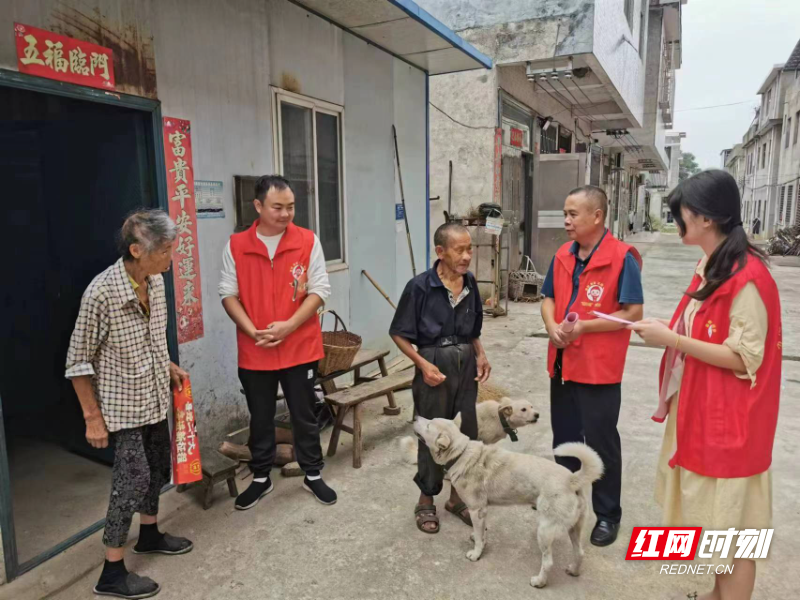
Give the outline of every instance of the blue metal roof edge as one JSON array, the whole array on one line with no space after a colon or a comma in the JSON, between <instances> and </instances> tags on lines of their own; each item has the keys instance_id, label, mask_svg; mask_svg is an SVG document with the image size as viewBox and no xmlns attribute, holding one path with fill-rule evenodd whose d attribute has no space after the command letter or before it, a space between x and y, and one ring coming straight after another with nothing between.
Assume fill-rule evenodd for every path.
<instances>
[{"instance_id":1,"label":"blue metal roof edge","mask_svg":"<svg viewBox=\"0 0 800 600\"><path fill-rule=\"evenodd\" d=\"M447 41L467 55L478 62L487 69L491 69L493 65L492 60L463 39L433 16L411 0L386 0L391 4L395 6L426 27Z\"/></svg>"}]
</instances>

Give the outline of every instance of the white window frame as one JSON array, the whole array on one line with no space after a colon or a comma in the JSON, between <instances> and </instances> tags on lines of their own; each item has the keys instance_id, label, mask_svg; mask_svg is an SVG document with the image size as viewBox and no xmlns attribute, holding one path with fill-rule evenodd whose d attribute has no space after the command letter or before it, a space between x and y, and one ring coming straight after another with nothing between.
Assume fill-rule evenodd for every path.
<instances>
[{"instance_id":1,"label":"white window frame","mask_svg":"<svg viewBox=\"0 0 800 600\"><path fill-rule=\"evenodd\" d=\"M327 102L271 86L272 97L273 137L273 161L276 172L283 175L282 121L280 107L281 102L311 109L312 113L313 172L314 176L313 188L313 208L311 228L319 238L319 209L316 116L317 112L338 117L339 127L338 137L339 143L339 186L341 241L341 259L326 260L329 272L348 268L347 260L348 256L347 205L345 194L346 185L345 180L346 164L344 144L345 111L343 106Z\"/></svg>"},{"instance_id":2,"label":"white window frame","mask_svg":"<svg viewBox=\"0 0 800 600\"><path fill-rule=\"evenodd\" d=\"M624 0L623 5L623 11L631 33L633 33L634 29L635 0Z\"/></svg>"}]
</instances>

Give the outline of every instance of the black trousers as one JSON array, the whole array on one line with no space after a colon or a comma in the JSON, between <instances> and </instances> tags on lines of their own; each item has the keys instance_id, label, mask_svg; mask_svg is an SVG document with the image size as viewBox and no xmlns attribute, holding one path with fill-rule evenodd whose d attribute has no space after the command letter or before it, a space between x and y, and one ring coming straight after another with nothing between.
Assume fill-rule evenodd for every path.
<instances>
[{"instance_id":1,"label":"black trousers","mask_svg":"<svg viewBox=\"0 0 800 600\"><path fill-rule=\"evenodd\" d=\"M243 387L251 417L249 446L252 454L250 466L255 478L268 476L274 463L276 446L274 422L279 382L283 391L290 413L296 458L304 472L321 470L324 465L321 447L318 422L315 411L316 397L314 389L317 372L317 361L277 371L254 371L239 368L239 377Z\"/></svg>"},{"instance_id":2,"label":"black trousers","mask_svg":"<svg viewBox=\"0 0 800 600\"><path fill-rule=\"evenodd\" d=\"M435 387L430 387L424 381L421 371L417 370L412 385L412 392L416 414L427 419L441 418L452 419L460 412L462 421L461 431L472 439L477 439L478 430L476 411L476 404L478 391L476 359L473 346L469 343L441 348L429 347L419 349L420 355L439 368L440 372L445 375L446 381ZM442 492L444 475L443 467L434 462L429 450L423 442L419 440L418 453L418 470L414 480L424 495L435 496Z\"/></svg>"},{"instance_id":3,"label":"black trousers","mask_svg":"<svg viewBox=\"0 0 800 600\"><path fill-rule=\"evenodd\" d=\"M621 384L595 385L578 383L569 381L562 382L560 370L551 380L551 422L553 434L553 447L568 442L584 442L598 453L603 462L605 471L603 477L593 484L593 508L598 518L614 523L620 523L622 513L620 502L622 461L620 437L617 428L621 405ZM556 462L574 472L580 469L580 461L572 457L557 457Z\"/></svg>"}]
</instances>

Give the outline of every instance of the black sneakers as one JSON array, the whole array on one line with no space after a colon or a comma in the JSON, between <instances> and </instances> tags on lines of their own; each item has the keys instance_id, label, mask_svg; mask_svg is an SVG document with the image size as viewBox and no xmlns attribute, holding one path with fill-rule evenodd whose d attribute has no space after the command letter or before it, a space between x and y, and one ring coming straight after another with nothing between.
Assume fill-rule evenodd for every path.
<instances>
[{"instance_id":1,"label":"black sneakers","mask_svg":"<svg viewBox=\"0 0 800 600\"><path fill-rule=\"evenodd\" d=\"M262 498L273 490L273 485L269 476L264 483L253 481L249 487L235 499L235 508L238 510L246 510L255 506Z\"/></svg>"},{"instance_id":2,"label":"black sneakers","mask_svg":"<svg viewBox=\"0 0 800 600\"><path fill-rule=\"evenodd\" d=\"M237 510L246 510L255 506L259 501L262 498L273 490L273 485L269 477L265 482L261 483L253 481L246 491L239 495L234 503ZM321 478L313 480L309 480L307 473L303 483L303 488L314 496L317 500L323 504L330 505L336 503L337 499L337 495ZM313 473L312 471L311 476L319 475L319 472Z\"/></svg>"},{"instance_id":3,"label":"black sneakers","mask_svg":"<svg viewBox=\"0 0 800 600\"><path fill-rule=\"evenodd\" d=\"M327 505L335 504L337 500L337 493L329 487L321 478L310 481L307 473L303 483L303 488L310 493L321 503Z\"/></svg>"}]
</instances>

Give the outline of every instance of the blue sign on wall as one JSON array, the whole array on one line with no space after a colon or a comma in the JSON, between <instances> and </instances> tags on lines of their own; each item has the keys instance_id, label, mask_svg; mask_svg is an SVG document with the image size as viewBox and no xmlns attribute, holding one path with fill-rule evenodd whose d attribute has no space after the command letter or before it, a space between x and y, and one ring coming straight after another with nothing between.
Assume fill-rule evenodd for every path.
<instances>
[{"instance_id":1,"label":"blue sign on wall","mask_svg":"<svg viewBox=\"0 0 800 600\"><path fill-rule=\"evenodd\" d=\"M398 220L404 220L404 205L402 204L396 204L395 207L395 219Z\"/></svg>"}]
</instances>

